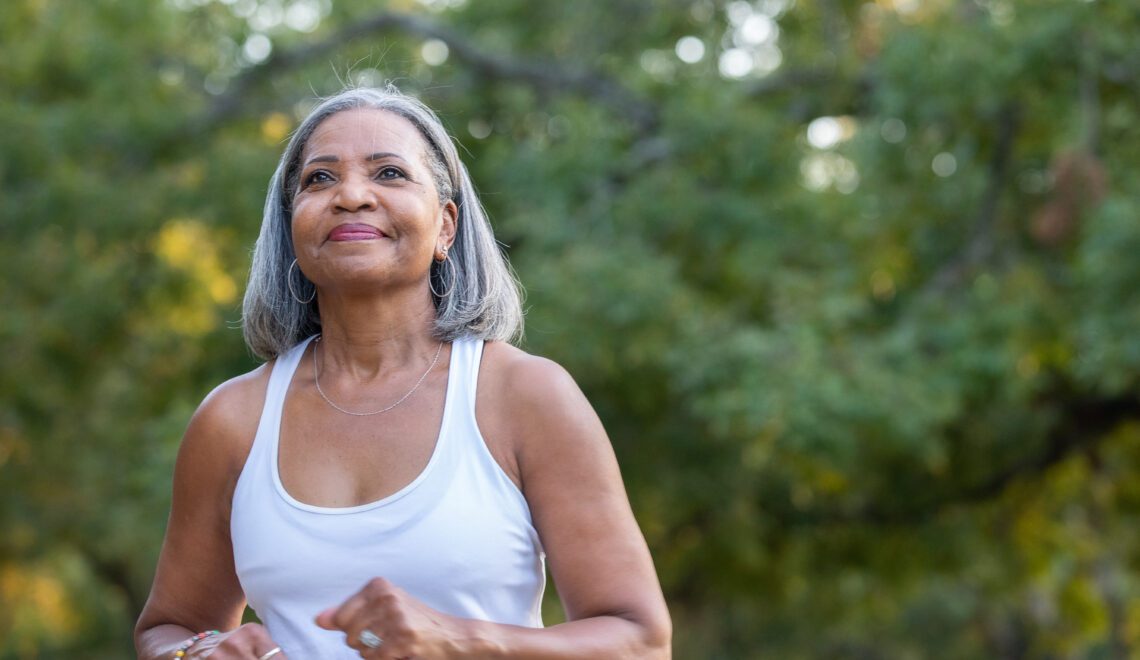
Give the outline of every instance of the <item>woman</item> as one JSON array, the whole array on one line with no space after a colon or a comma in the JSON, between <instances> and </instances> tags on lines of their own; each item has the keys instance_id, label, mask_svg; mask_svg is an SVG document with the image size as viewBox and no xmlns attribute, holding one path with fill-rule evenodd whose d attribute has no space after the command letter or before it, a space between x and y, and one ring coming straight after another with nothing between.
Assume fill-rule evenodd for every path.
<instances>
[{"instance_id":1,"label":"woman","mask_svg":"<svg viewBox=\"0 0 1140 660\"><path fill-rule=\"evenodd\" d=\"M354 89L324 101L297 129L271 182L243 311L246 343L268 363L215 389L195 413L178 454L170 519L151 594L135 630L140 658L205 657L223 660L374 658L669 658L671 624L648 552L628 504L611 448L596 415L571 379L559 366L509 345L522 329L518 290L452 143L432 110L394 90ZM539 613L546 559L569 622L543 629ZM263 623L239 625L247 601Z\"/></svg>"}]
</instances>

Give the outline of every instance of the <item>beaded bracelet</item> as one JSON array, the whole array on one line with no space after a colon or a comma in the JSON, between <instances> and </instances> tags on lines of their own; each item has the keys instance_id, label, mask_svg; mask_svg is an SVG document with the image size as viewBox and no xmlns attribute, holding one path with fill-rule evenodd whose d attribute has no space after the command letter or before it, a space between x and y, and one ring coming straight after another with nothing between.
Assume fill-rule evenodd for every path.
<instances>
[{"instance_id":1,"label":"beaded bracelet","mask_svg":"<svg viewBox=\"0 0 1140 660\"><path fill-rule=\"evenodd\" d=\"M197 643L209 637L220 634L219 630L210 630L198 633L183 642L175 652L173 658L177 659L186 657L188 650Z\"/></svg>"}]
</instances>

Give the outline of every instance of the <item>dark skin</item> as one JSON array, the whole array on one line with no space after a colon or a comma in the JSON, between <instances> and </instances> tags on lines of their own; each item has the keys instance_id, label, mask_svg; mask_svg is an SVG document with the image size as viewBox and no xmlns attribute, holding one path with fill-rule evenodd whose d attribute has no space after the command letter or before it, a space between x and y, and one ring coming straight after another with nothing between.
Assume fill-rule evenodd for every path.
<instances>
[{"instance_id":1,"label":"dark skin","mask_svg":"<svg viewBox=\"0 0 1140 660\"><path fill-rule=\"evenodd\" d=\"M300 267L317 286L322 317L323 339L308 349L286 395L278 466L287 492L300 502L329 507L352 506L381 499L414 480L431 457L443 409L451 347L444 344L439 361L411 398L385 414L382 425L335 411L315 393L313 366L328 397L347 410L367 411L399 399L428 367L440 344L430 333L434 314L427 279L429 265L454 241L456 210L453 202L440 202L427 165L425 143L411 123L381 110L351 110L334 115L319 126L303 152L302 184L294 205L293 237ZM670 621L646 544L632 515L611 446L596 415L570 376L558 365L497 341L486 344L478 384L476 419L493 457L525 495L567 615L568 623L536 629L458 618L432 609L381 574L364 583L354 595L313 615L318 626L347 633L347 643L367 658L670 658ZM271 364L221 385L204 401L189 425L176 465L171 516L152 591L135 633L140 658L170 658L178 644L198 630L226 631L192 647L189 657L254 660L277 646L263 625L238 625L246 602L234 573L229 531L231 497L257 428ZM356 223L376 227L378 237L336 241L338 228ZM358 640L366 627L385 640L380 649L367 649Z\"/></svg>"}]
</instances>

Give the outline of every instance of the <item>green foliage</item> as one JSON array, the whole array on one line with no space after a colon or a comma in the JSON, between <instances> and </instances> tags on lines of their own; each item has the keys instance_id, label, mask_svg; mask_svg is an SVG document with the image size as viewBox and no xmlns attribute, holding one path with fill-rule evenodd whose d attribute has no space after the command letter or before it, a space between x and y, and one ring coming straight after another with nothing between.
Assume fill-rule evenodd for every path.
<instances>
[{"instance_id":1,"label":"green foliage","mask_svg":"<svg viewBox=\"0 0 1140 660\"><path fill-rule=\"evenodd\" d=\"M0 273L0 337L5 347L0 384L0 658L124 657L150 580L167 510L173 454L190 413L210 387L253 366L236 329L240 293L269 175L288 133L316 94L392 79L436 108L461 144L489 212L528 291L527 348L563 362L578 379L606 422L675 616L677 658L1127 657L1140 651L1140 601L1136 525L1140 510L1140 262L1137 33L1140 15L1128 2L1058 0L677 2L670 0L570 3L526 0L393 2L384 10L361 0L8 1L0 15L0 124ZM423 47L430 38L448 43L447 61L428 65ZM680 60L680 38L699 37L704 57ZM741 56L754 68L732 71Z\"/></svg>"}]
</instances>

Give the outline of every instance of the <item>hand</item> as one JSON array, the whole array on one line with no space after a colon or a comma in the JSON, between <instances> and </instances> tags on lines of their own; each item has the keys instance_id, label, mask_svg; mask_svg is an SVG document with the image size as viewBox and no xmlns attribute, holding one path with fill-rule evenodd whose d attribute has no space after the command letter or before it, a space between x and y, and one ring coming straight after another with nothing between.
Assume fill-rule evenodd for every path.
<instances>
[{"instance_id":1,"label":"hand","mask_svg":"<svg viewBox=\"0 0 1140 660\"><path fill-rule=\"evenodd\" d=\"M209 658L213 660L258 660L278 646L272 639L263 625L255 623L247 623L228 633L223 633L205 639L191 647L189 658ZM289 660L283 651L272 656L271 660Z\"/></svg>"},{"instance_id":2,"label":"hand","mask_svg":"<svg viewBox=\"0 0 1140 660\"><path fill-rule=\"evenodd\" d=\"M339 630L347 633L346 644L360 652L362 657L372 660L414 658L418 660L432 660L459 657L463 620L436 611L383 578L373 578L362 589L338 607L328 608L316 617L317 626L330 630ZM361 635L366 629L381 640L379 647L371 648L361 642Z\"/></svg>"}]
</instances>

